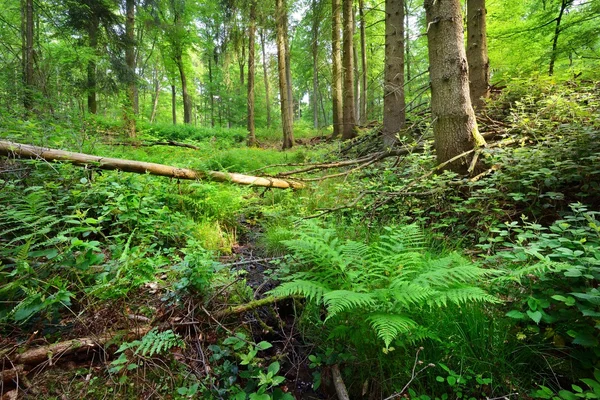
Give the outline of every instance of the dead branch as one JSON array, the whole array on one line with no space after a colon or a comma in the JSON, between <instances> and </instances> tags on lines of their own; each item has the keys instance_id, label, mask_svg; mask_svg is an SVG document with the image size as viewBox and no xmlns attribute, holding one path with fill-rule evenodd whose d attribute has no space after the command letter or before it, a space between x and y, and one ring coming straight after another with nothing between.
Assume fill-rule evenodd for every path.
<instances>
[{"instance_id":1,"label":"dead branch","mask_svg":"<svg viewBox=\"0 0 600 400\"><path fill-rule=\"evenodd\" d=\"M21 365L18 366L13 368L12 369L0 371L0 383L5 384L9 383L10 382L18 380L21 375L23 374L24 369L25 368Z\"/></svg>"},{"instance_id":2,"label":"dead branch","mask_svg":"<svg viewBox=\"0 0 600 400\"><path fill-rule=\"evenodd\" d=\"M189 169L153 163L122 159L102 157L85 154L40 147L6 141L0 141L0 155L12 157L36 159L42 159L50 162L57 161L64 161L81 166L89 166L109 170L117 170L128 172L170 177L180 179L196 180L206 178L221 182L231 182L236 184L286 189L288 188L299 189L306 187L302 183L284 179L260 177L216 171L199 172Z\"/></svg>"},{"instance_id":3,"label":"dead branch","mask_svg":"<svg viewBox=\"0 0 600 400\"><path fill-rule=\"evenodd\" d=\"M239 314L250 311L263 306L273 304L280 301L290 298L295 296L287 296L281 297L269 296L262 299L255 300L248 303L228 308L215 313L215 318L221 318L236 314Z\"/></svg>"},{"instance_id":4,"label":"dead branch","mask_svg":"<svg viewBox=\"0 0 600 400\"><path fill-rule=\"evenodd\" d=\"M333 381L336 391L339 400L350 400L347 390L340 372L338 364L334 364L331 368L332 373L333 377Z\"/></svg>"},{"instance_id":5,"label":"dead branch","mask_svg":"<svg viewBox=\"0 0 600 400\"><path fill-rule=\"evenodd\" d=\"M190 144L175 141L171 140L166 141L146 142L135 143L137 142L126 142L112 143L112 145L123 146L134 146L143 147L164 146L170 146L188 148L195 150L200 150L201 147Z\"/></svg>"}]
</instances>

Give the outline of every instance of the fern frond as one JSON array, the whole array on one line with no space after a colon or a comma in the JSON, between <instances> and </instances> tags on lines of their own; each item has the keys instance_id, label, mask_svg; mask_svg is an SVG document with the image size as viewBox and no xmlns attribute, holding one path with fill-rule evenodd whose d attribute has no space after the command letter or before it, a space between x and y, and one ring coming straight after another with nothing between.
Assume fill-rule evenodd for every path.
<instances>
[{"instance_id":1,"label":"fern frond","mask_svg":"<svg viewBox=\"0 0 600 400\"><path fill-rule=\"evenodd\" d=\"M473 282L491 272L480 267L469 260L455 253L445 257L427 262L426 268L420 271L420 272L413 282L423 286L442 287L449 287L459 283Z\"/></svg>"},{"instance_id":2,"label":"fern frond","mask_svg":"<svg viewBox=\"0 0 600 400\"><path fill-rule=\"evenodd\" d=\"M170 330L159 332L154 328L149 332L139 341L139 345L135 351L135 353L143 356L147 356L151 357L165 352L174 347L183 347L185 344L179 335Z\"/></svg>"},{"instance_id":3,"label":"fern frond","mask_svg":"<svg viewBox=\"0 0 600 400\"><path fill-rule=\"evenodd\" d=\"M367 308L375 304L374 296L370 293L361 293L345 290L335 290L325 293L323 296L324 302L327 307L328 313L327 319L331 318L342 312L360 308Z\"/></svg>"},{"instance_id":4,"label":"fern frond","mask_svg":"<svg viewBox=\"0 0 600 400\"><path fill-rule=\"evenodd\" d=\"M564 271L573 268L572 264L553 262L541 261L532 265L527 265L523 267L508 271L505 274L495 278L492 282L498 282L514 281L521 283L522 279L529 276L544 277L546 274Z\"/></svg>"},{"instance_id":5,"label":"fern frond","mask_svg":"<svg viewBox=\"0 0 600 400\"><path fill-rule=\"evenodd\" d=\"M423 305L431 298L437 295L437 291L429 287L425 287L411 282L396 281L392 283L389 292L390 296L389 300L393 302L394 307L398 307L410 308L410 307Z\"/></svg>"},{"instance_id":6,"label":"fern frond","mask_svg":"<svg viewBox=\"0 0 600 400\"><path fill-rule=\"evenodd\" d=\"M375 313L370 315L367 319L379 338L384 341L386 348L388 348L392 341L401 334L406 334L416 327L417 327L417 323L408 317L402 315L392 314Z\"/></svg>"},{"instance_id":7,"label":"fern frond","mask_svg":"<svg viewBox=\"0 0 600 400\"><path fill-rule=\"evenodd\" d=\"M489 294L482 289L477 287L468 286L464 287L453 288L439 293L435 297L430 300L430 304L434 304L437 306L445 306L449 303L460 305L475 302L501 303L501 300Z\"/></svg>"},{"instance_id":8,"label":"fern frond","mask_svg":"<svg viewBox=\"0 0 600 400\"><path fill-rule=\"evenodd\" d=\"M275 296L301 296L306 298L310 301L314 302L317 304L321 304L324 294L330 290L328 287L316 282L305 280L296 280L284 283L268 293Z\"/></svg>"}]
</instances>

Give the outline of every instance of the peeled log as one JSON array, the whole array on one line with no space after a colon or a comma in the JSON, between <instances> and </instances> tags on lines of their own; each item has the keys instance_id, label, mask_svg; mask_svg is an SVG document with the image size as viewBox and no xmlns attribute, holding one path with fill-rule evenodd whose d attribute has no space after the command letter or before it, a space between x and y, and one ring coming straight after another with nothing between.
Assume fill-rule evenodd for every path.
<instances>
[{"instance_id":1,"label":"peeled log","mask_svg":"<svg viewBox=\"0 0 600 400\"><path fill-rule=\"evenodd\" d=\"M237 184L284 189L301 189L306 186L299 182L275 178L259 177L240 174L215 171L199 172L189 169L153 163L122 159L102 157L79 153L41 147L0 140L0 155L7 156L12 156L20 158L40 159L48 161L64 161L83 166L93 166L100 169L121 171L170 177L180 179L196 180L206 178L221 182L231 182Z\"/></svg>"}]
</instances>

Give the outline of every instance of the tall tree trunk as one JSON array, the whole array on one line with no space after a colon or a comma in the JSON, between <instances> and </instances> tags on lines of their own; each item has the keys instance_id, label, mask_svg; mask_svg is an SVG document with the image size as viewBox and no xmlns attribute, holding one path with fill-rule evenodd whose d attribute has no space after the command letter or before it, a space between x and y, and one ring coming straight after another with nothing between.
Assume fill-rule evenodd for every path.
<instances>
[{"instance_id":1,"label":"tall tree trunk","mask_svg":"<svg viewBox=\"0 0 600 400\"><path fill-rule=\"evenodd\" d=\"M342 64L341 41L340 33L342 25L341 22L341 5L340 0L332 0L332 95L333 117L333 139L342 133L343 119L343 93L342 82L343 78L342 69Z\"/></svg>"},{"instance_id":2,"label":"tall tree trunk","mask_svg":"<svg viewBox=\"0 0 600 400\"><path fill-rule=\"evenodd\" d=\"M353 52L354 74L354 91L355 95L354 98L355 102L354 104L355 122L360 121L361 117L360 110L360 100L362 94L360 90L360 79L359 62L358 51L357 46L353 46Z\"/></svg>"},{"instance_id":3,"label":"tall tree trunk","mask_svg":"<svg viewBox=\"0 0 600 400\"><path fill-rule=\"evenodd\" d=\"M285 0L284 1L284 8L286 13L286 17L284 19L284 27L283 31L285 48L285 60L287 91L288 92L290 120L293 123L295 115L295 103L294 101L291 70L291 54L289 45L288 30L287 6L285 6Z\"/></svg>"},{"instance_id":4,"label":"tall tree trunk","mask_svg":"<svg viewBox=\"0 0 600 400\"><path fill-rule=\"evenodd\" d=\"M478 131L474 112L471 103L469 91L468 66L464 44L462 17L460 6L460 0L425 0L426 19L428 28L427 34L430 69L432 122L438 162L442 163L475 147L484 145L485 141ZM450 164L447 168L456 172L466 173L469 163L463 158Z\"/></svg>"},{"instance_id":5,"label":"tall tree trunk","mask_svg":"<svg viewBox=\"0 0 600 400\"><path fill-rule=\"evenodd\" d=\"M249 27L248 66L247 99L247 118L248 140L247 139L248 146L256 146L255 123L255 95L254 91L255 81L255 52L256 12L256 0L251 0L250 9Z\"/></svg>"},{"instance_id":6,"label":"tall tree trunk","mask_svg":"<svg viewBox=\"0 0 600 400\"><path fill-rule=\"evenodd\" d=\"M313 87L312 100L313 122L313 127L317 130L319 127L319 122L318 113L319 115L318 98L319 94L318 87L318 43L319 27L320 17L318 0L312 0L313 19L312 24L312 47L313 69Z\"/></svg>"},{"instance_id":7,"label":"tall tree trunk","mask_svg":"<svg viewBox=\"0 0 600 400\"><path fill-rule=\"evenodd\" d=\"M184 123L189 125L192 121L192 117L191 113L192 109L191 99L188 92L187 87L187 79L185 73L183 62L181 54L177 54L176 58L176 62L180 75L181 82L182 88L183 106L184 110Z\"/></svg>"},{"instance_id":8,"label":"tall tree trunk","mask_svg":"<svg viewBox=\"0 0 600 400\"><path fill-rule=\"evenodd\" d=\"M485 0L467 0L467 58L469 67L470 95L473 106L476 109L482 108L485 103L484 99L489 96L489 63L487 45L486 20L486 13Z\"/></svg>"},{"instance_id":9,"label":"tall tree trunk","mask_svg":"<svg viewBox=\"0 0 600 400\"><path fill-rule=\"evenodd\" d=\"M128 71L127 84L127 98L125 108L125 125L128 136L132 138L136 136L136 113L137 107L136 103L137 95L137 91L135 53L135 0L126 0L126 17L125 32L126 37L125 50L125 59Z\"/></svg>"},{"instance_id":10,"label":"tall tree trunk","mask_svg":"<svg viewBox=\"0 0 600 400\"><path fill-rule=\"evenodd\" d=\"M29 111L33 109L34 85L34 4L33 0L22 0L22 61L24 93L23 102L25 109Z\"/></svg>"},{"instance_id":11,"label":"tall tree trunk","mask_svg":"<svg viewBox=\"0 0 600 400\"><path fill-rule=\"evenodd\" d=\"M368 95L367 90L368 68L366 50L366 23L364 13L364 0L359 0L360 31L361 55L361 73L360 77L361 83L360 112L360 125L366 125L368 119L367 112L367 97Z\"/></svg>"},{"instance_id":12,"label":"tall tree trunk","mask_svg":"<svg viewBox=\"0 0 600 400\"><path fill-rule=\"evenodd\" d=\"M564 14L566 10L571 4L574 0L561 0L561 6L558 17L556 19L556 25L554 34L553 39L552 51L551 56L549 67L549 76L552 76L554 73L554 68L555 64L558 54L557 49L559 36L561 32L561 22Z\"/></svg>"},{"instance_id":13,"label":"tall tree trunk","mask_svg":"<svg viewBox=\"0 0 600 400\"><path fill-rule=\"evenodd\" d=\"M211 123L211 127L215 127L215 106L214 99L213 76L213 68L212 66L213 54L209 55L208 63L209 79L209 87L210 107ZM216 51L216 48L215 50L212 51Z\"/></svg>"},{"instance_id":14,"label":"tall tree trunk","mask_svg":"<svg viewBox=\"0 0 600 400\"><path fill-rule=\"evenodd\" d=\"M159 101L159 97L161 90L161 78L159 75L159 71L155 69L154 83L154 87L153 102L151 114L150 119L150 123L154 123L155 122Z\"/></svg>"},{"instance_id":15,"label":"tall tree trunk","mask_svg":"<svg viewBox=\"0 0 600 400\"><path fill-rule=\"evenodd\" d=\"M88 60L87 71L87 94L88 112L91 114L97 114L96 84L96 62L95 58L97 49L98 41L99 19L98 15L93 12L88 23L88 29L89 47L91 48L93 56Z\"/></svg>"},{"instance_id":16,"label":"tall tree trunk","mask_svg":"<svg viewBox=\"0 0 600 400\"><path fill-rule=\"evenodd\" d=\"M392 146L396 140L396 135L400 129L404 128L406 123L404 80L404 8L403 1L393 0L386 0L385 5L386 10L385 39L385 63L384 96L383 137L384 146Z\"/></svg>"},{"instance_id":17,"label":"tall tree trunk","mask_svg":"<svg viewBox=\"0 0 600 400\"><path fill-rule=\"evenodd\" d=\"M405 48L405 56L406 74L405 78L406 82L411 81L411 74L410 51L410 17L408 3L411 0L404 0L403 3L404 3L405 25L404 24L405 34L405 40L404 44Z\"/></svg>"},{"instance_id":18,"label":"tall tree trunk","mask_svg":"<svg viewBox=\"0 0 600 400\"><path fill-rule=\"evenodd\" d=\"M176 86L173 84L171 85L172 99L171 103L172 107L172 119L173 125L177 125L177 105L176 90Z\"/></svg>"},{"instance_id":19,"label":"tall tree trunk","mask_svg":"<svg viewBox=\"0 0 600 400\"><path fill-rule=\"evenodd\" d=\"M289 96L288 75L286 65L287 61L286 46L286 38L285 31L287 15L285 0L276 0L276 24L277 36L276 40L277 44L278 68L280 95L281 113L283 133L283 149L287 149L293 147L294 142L293 135L292 107L291 100Z\"/></svg>"},{"instance_id":20,"label":"tall tree trunk","mask_svg":"<svg viewBox=\"0 0 600 400\"><path fill-rule=\"evenodd\" d=\"M260 32L261 40L262 57L263 65L263 73L265 90L266 104L267 127L270 128L271 126L271 116L270 93L270 88L268 76L268 68L266 54L264 31L262 28Z\"/></svg>"},{"instance_id":21,"label":"tall tree trunk","mask_svg":"<svg viewBox=\"0 0 600 400\"><path fill-rule=\"evenodd\" d=\"M353 0L342 0L343 8L343 68L344 72L343 85L343 118L342 139L350 139L356 136L355 129L356 122L355 109L354 76L354 66L353 37L354 33L353 18Z\"/></svg>"}]
</instances>

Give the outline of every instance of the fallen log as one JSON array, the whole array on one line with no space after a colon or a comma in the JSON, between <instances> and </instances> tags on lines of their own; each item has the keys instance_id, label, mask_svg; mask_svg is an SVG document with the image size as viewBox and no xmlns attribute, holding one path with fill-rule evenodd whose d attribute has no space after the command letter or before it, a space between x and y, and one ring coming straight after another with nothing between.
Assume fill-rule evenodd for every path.
<instances>
[{"instance_id":1,"label":"fallen log","mask_svg":"<svg viewBox=\"0 0 600 400\"><path fill-rule=\"evenodd\" d=\"M201 147L190 144L175 141L171 140L167 140L168 141L144 142L139 143L133 142L128 142L112 143L112 145L123 146L138 146L142 147L163 146L170 146L188 148L195 150L199 150Z\"/></svg>"},{"instance_id":2,"label":"fallen log","mask_svg":"<svg viewBox=\"0 0 600 400\"><path fill-rule=\"evenodd\" d=\"M153 163L122 159L103 157L35 146L6 141L0 141L0 155L19 158L40 159L51 162L56 161L63 161L82 166L92 166L96 168L108 170L117 170L128 172L155 175L187 180L210 179L220 182L228 182L245 185L285 189L301 189L305 187L303 183L284 179L252 176L235 173L231 173L216 171L199 172L189 169Z\"/></svg>"}]
</instances>

